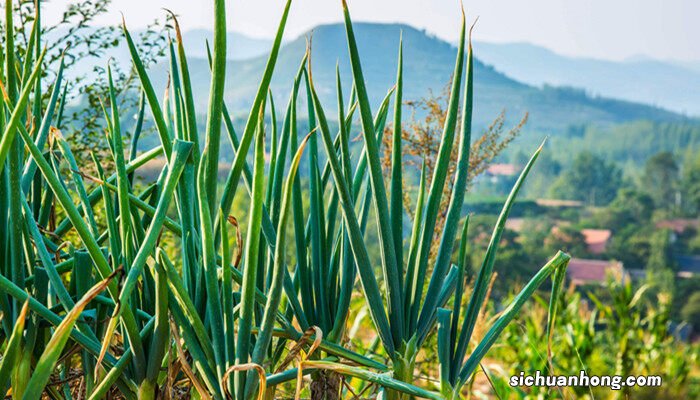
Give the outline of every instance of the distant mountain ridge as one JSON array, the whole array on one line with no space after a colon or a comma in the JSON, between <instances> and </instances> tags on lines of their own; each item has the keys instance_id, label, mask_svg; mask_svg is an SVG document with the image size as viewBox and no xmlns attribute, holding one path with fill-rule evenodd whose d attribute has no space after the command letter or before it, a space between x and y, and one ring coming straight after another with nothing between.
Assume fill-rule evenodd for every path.
<instances>
[{"instance_id":1,"label":"distant mountain ridge","mask_svg":"<svg viewBox=\"0 0 700 400\"><path fill-rule=\"evenodd\" d=\"M497 43L475 42L475 50L482 61L494 66L497 70L522 82L538 86L544 85L569 86L583 88L589 93L660 106L677 112L696 116L700 115L700 63L686 63L657 60L644 56L634 57L621 61L612 61L589 58L563 56L543 47L527 43Z\"/></svg>"},{"instance_id":2,"label":"distant mountain ridge","mask_svg":"<svg viewBox=\"0 0 700 400\"><path fill-rule=\"evenodd\" d=\"M269 39L251 37L231 30L227 35L228 58L232 60L241 60L253 58L265 54L272 43ZM207 56L205 43L208 41L211 45L213 41L213 31L205 29L195 29L183 32L183 41L188 44L187 52L189 57L206 58Z\"/></svg>"},{"instance_id":3,"label":"distant mountain ridge","mask_svg":"<svg viewBox=\"0 0 700 400\"><path fill-rule=\"evenodd\" d=\"M527 129L549 134L556 134L571 125L594 123L609 124L645 119L655 121L683 121L686 117L657 107L626 101L591 96L582 90L568 88L538 87L518 81L482 62L480 44L475 50L475 103L474 124L483 129L504 108L512 121L521 118L525 112L531 113ZM453 70L456 48L450 44L413 27L401 24L355 23L355 29L364 73L373 107L377 107L389 88L394 85L399 38L402 34L404 49L404 100L418 100L433 92L438 93L448 84ZM271 88L279 104L286 103L294 76L305 49L307 36L312 36L312 61L314 81L324 105L330 110L335 110L335 68L338 63L345 85L351 84L351 74L347 54L345 32L342 24L329 24L316 27L309 33L284 44L280 52ZM266 62L266 54L249 59L228 61L227 70L226 102L232 110L248 110ZM198 108L204 111L207 100L209 73L206 59L197 57L197 52L193 50L189 60ZM167 62L153 68L153 79L160 79L163 85L167 74ZM185 43L187 50L197 45L186 38ZM350 87L345 86L345 95L349 95Z\"/></svg>"}]
</instances>

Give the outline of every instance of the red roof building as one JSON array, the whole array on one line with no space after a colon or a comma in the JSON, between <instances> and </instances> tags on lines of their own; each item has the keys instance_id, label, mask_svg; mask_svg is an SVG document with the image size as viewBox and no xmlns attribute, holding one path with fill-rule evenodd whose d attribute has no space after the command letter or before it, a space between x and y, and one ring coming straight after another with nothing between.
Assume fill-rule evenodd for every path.
<instances>
[{"instance_id":1,"label":"red roof building","mask_svg":"<svg viewBox=\"0 0 700 400\"><path fill-rule=\"evenodd\" d=\"M662 220L656 223L656 228L661 229L668 229L678 234L684 233L687 229L692 228L696 229L700 227L700 220L696 219L677 219Z\"/></svg>"},{"instance_id":2,"label":"red roof building","mask_svg":"<svg viewBox=\"0 0 700 400\"><path fill-rule=\"evenodd\" d=\"M516 165L513 164L498 163L492 164L487 168L487 174L493 176L513 176L518 173L518 169Z\"/></svg>"},{"instance_id":3,"label":"red roof building","mask_svg":"<svg viewBox=\"0 0 700 400\"><path fill-rule=\"evenodd\" d=\"M596 260L582 259L572 258L569 263L567 270L567 276L570 282L576 286L588 284L601 284L606 282L608 276L612 274L614 276L621 277L625 276L625 272L622 263L616 261Z\"/></svg>"},{"instance_id":4,"label":"red roof building","mask_svg":"<svg viewBox=\"0 0 700 400\"><path fill-rule=\"evenodd\" d=\"M598 255L605 252L608 244L612 236L612 231L605 229L583 229L580 233L584 236L588 251L592 254Z\"/></svg>"}]
</instances>

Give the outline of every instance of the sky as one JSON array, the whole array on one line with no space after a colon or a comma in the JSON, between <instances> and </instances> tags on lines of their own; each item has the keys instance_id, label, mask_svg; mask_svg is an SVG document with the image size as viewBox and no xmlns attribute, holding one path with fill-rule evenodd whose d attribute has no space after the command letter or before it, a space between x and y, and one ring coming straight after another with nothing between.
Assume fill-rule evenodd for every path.
<instances>
[{"instance_id":1,"label":"sky","mask_svg":"<svg viewBox=\"0 0 700 400\"><path fill-rule=\"evenodd\" d=\"M633 57L647 57L683 61L700 61L700 24L696 23L700 11L700 1L694 0L465 0L465 8L469 21L479 18L474 38L478 41L501 42L527 42L545 47L565 55L615 60L621 60ZM443 39L454 42L459 32L459 0L347 0L353 20L377 22L402 22L424 29ZM96 22L101 25L119 23L121 11L132 29L143 27L164 14L163 7L171 8L178 16L183 29L211 28L213 19L213 0L112 0L110 12L100 17ZM227 17L229 29L252 36L269 38L274 35L284 4L284 0L227 0ZM322 23L338 22L342 19L341 0L293 0L285 37L291 39ZM71 0L44 0L44 20L57 20Z\"/></svg>"}]
</instances>

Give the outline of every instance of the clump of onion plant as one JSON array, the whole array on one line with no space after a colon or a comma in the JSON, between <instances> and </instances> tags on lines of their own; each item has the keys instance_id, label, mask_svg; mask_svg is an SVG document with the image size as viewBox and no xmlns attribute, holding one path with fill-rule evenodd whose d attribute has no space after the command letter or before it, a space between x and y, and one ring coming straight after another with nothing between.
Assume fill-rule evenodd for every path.
<instances>
[{"instance_id":1,"label":"clump of onion plant","mask_svg":"<svg viewBox=\"0 0 700 400\"><path fill-rule=\"evenodd\" d=\"M416 397L433 399L456 398L492 344L538 286L553 273L555 298L568 257L560 252L531 280L467 357L472 332L495 264L497 247L510 207L540 151L534 153L505 203L464 315L458 306L464 293L465 255L454 265L451 260L460 223L468 173L473 97L473 61L463 22L445 126L430 188L423 172L409 244L404 246L402 205L401 134L394 134L389 197L382 170L379 148L392 94L394 98L393 128L400 131L403 78L401 48L396 83L374 115L371 110L347 5L344 12L354 89L346 106L337 73L339 131L334 139L314 86L308 53L302 57L280 128L269 90L291 5L287 0L254 100L239 136L223 97L228 72L225 0L216 0L209 100L204 116L197 114L185 44L175 18L175 40L169 44L169 83L163 98L159 97L125 22L122 31L139 81L141 101L138 123L131 127L117 98L135 93L118 93L107 64L108 90L102 101L105 140L112 159L107 163L93 156L95 176L82 171L61 130L66 94L62 62L53 82L45 82L40 6L37 1L25 52L15 47L11 0L6 0L5 30L0 117L0 184L0 232L0 309L2 316L0 391L18 398L71 398L74 394L96 400L118 393L126 399L155 399L185 392L200 398L227 399L274 398L277 386L296 380L298 397L306 374L312 374L311 397L331 399L341 396L340 376L380 386L389 399ZM362 351L343 347L343 337L357 276L388 363L381 362ZM437 323L441 379L440 392L420 387L413 376L416 356ZM442 232L434 235L452 148L458 135L460 145L456 173ZM367 245L367 221L375 216L381 254L381 281L376 278ZM217 179L223 128L235 158L223 186ZM165 164L154 183L138 184L133 174L150 160L161 157ZM303 81L308 99L310 131L300 132L297 123L297 95ZM354 112L359 114L364 142L360 157L354 160L349 143ZM160 139L158 145L141 153L135 152L147 117ZM310 210L305 218L299 168L307 146ZM249 201L243 211L232 207L242 181ZM463 92L461 130L456 130L461 92ZM437 258L430 259L430 249L439 236ZM321 166L319 139L325 149L325 166ZM124 138L131 131L134 142L127 150ZM294 229L293 241L286 238L289 225ZM455 310L442 309L452 298ZM550 329L553 323L555 303L550 308ZM44 102L43 87L51 92ZM237 221L246 221L244 233ZM293 266L288 253L297 255Z\"/></svg>"}]
</instances>

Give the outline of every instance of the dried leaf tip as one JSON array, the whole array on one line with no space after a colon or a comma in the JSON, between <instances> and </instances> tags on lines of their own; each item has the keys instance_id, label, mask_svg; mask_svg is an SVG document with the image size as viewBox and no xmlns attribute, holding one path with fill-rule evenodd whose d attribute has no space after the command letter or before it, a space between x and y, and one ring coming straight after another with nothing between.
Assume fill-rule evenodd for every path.
<instances>
[{"instance_id":1,"label":"dried leaf tip","mask_svg":"<svg viewBox=\"0 0 700 400\"><path fill-rule=\"evenodd\" d=\"M317 126L308 133L304 138L299 146L299 148L304 148L306 144L312 135L316 133L318 130L319 129L318 126Z\"/></svg>"},{"instance_id":2,"label":"dried leaf tip","mask_svg":"<svg viewBox=\"0 0 700 400\"><path fill-rule=\"evenodd\" d=\"M19 315L17 321L21 321L21 323L24 323L26 316L28 312L29 305L29 301L30 297L28 297L25 301L23 305Z\"/></svg>"},{"instance_id":3,"label":"dried leaf tip","mask_svg":"<svg viewBox=\"0 0 700 400\"><path fill-rule=\"evenodd\" d=\"M306 51L305 55L307 66L306 70L308 74L310 83L313 83L312 74L312 66L311 68L312 63L311 58L312 60L311 53L313 39L313 35L314 31L312 29L310 33L306 38Z\"/></svg>"},{"instance_id":4,"label":"dried leaf tip","mask_svg":"<svg viewBox=\"0 0 700 400\"><path fill-rule=\"evenodd\" d=\"M49 133L52 137L57 139L58 140L65 140L63 136L61 131L58 128L51 126L49 130Z\"/></svg>"},{"instance_id":5,"label":"dried leaf tip","mask_svg":"<svg viewBox=\"0 0 700 400\"><path fill-rule=\"evenodd\" d=\"M468 40L470 49L472 45L472 34L474 29L476 25L479 20L480 16L477 16L473 23L472 23L470 27L469 31Z\"/></svg>"},{"instance_id":6,"label":"dried leaf tip","mask_svg":"<svg viewBox=\"0 0 700 400\"><path fill-rule=\"evenodd\" d=\"M163 8L163 10L164 10L170 14L173 20L176 33L176 38L179 43L183 43L182 38L181 30L180 27L179 22L175 13L171 10L167 8Z\"/></svg>"},{"instance_id":7,"label":"dried leaf tip","mask_svg":"<svg viewBox=\"0 0 700 400\"><path fill-rule=\"evenodd\" d=\"M8 102L10 102L9 96L7 92L6 88L1 78L0 79L0 91L1 91L5 101Z\"/></svg>"}]
</instances>

